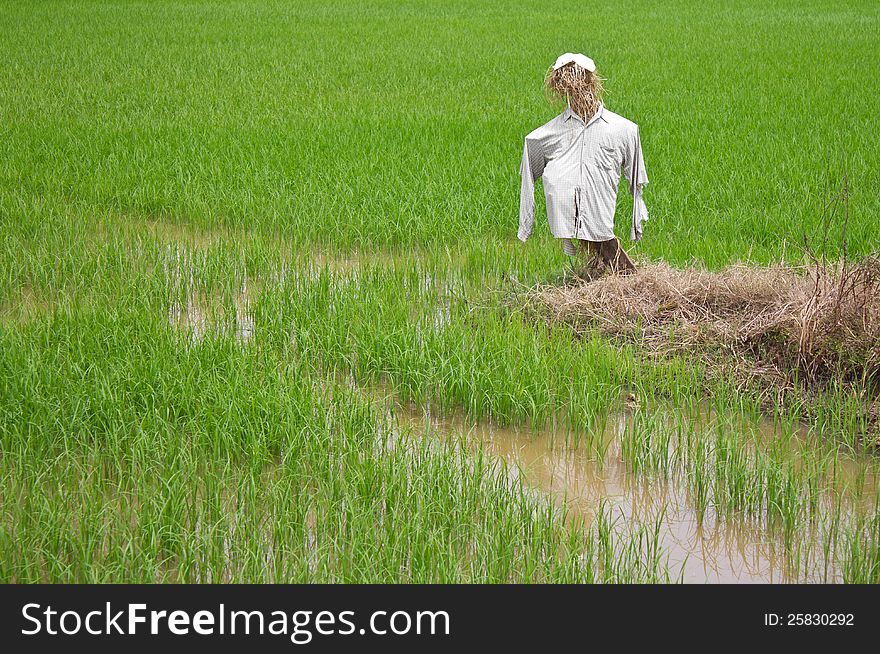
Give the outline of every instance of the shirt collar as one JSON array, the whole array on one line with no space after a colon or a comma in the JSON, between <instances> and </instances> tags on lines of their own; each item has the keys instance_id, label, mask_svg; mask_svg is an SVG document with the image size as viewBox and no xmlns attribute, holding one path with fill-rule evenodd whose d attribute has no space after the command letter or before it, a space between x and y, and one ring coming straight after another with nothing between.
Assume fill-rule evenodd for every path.
<instances>
[{"instance_id":1,"label":"shirt collar","mask_svg":"<svg viewBox=\"0 0 880 654\"><path fill-rule=\"evenodd\" d=\"M600 103L597 111L585 125L588 126L600 118L607 123L607 119L604 115L604 103ZM582 122L584 121L574 112L570 106L567 106L563 114L563 119L567 121L569 119L573 117L579 121Z\"/></svg>"}]
</instances>

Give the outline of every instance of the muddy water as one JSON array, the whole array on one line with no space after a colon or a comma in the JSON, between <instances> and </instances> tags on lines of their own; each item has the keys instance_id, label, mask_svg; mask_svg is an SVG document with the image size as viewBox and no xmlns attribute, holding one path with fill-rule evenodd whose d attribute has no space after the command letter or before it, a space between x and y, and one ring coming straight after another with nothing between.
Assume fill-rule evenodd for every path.
<instances>
[{"instance_id":1,"label":"muddy water","mask_svg":"<svg viewBox=\"0 0 880 654\"><path fill-rule=\"evenodd\" d=\"M230 333L240 342L250 341L253 336L255 325L253 303L267 280L251 277L244 269L232 292L232 305L223 302L223 291L218 289L208 290L203 280L199 278L192 260L192 251L178 243L177 247L169 247L167 257L163 264L165 280L172 292L167 305L168 324L184 333L194 342L200 341L212 332ZM336 291L356 281L360 270L366 265L391 265L395 260L389 255L382 254L360 255L356 252L345 258L331 258L317 251L299 267L290 265L281 266L267 278L270 285L279 285L292 275L303 275L305 279L313 280L327 271L333 276ZM439 330L451 323L451 302L446 284L425 272L419 280L416 290L419 295L430 294L436 296L436 305L431 312L427 327ZM413 318L420 330L421 307L414 313ZM0 306L0 318L4 315Z\"/></svg>"},{"instance_id":2,"label":"muddy water","mask_svg":"<svg viewBox=\"0 0 880 654\"><path fill-rule=\"evenodd\" d=\"M169 324L187 334L193 342L201 341L212 329L219 332L231 330L237 341L244 342L250 340L254 332L254 318L251 308L254 283L244 270L233 291L231 307L223 302L224 292L217 290L209 290L201 279L196 276L192 250L179 246L168 248L167 257L162 266L166 283L171 291L167 311L167 317Z\"/></svg>"},{"instance_id":3,"label":"muddy water","mask_svg":"<svg viewBox=\"0 0 880 654\"><path fill-rule=\"evenodd\" d=\"M191 294L182 302L172 301L168 308L168 320L171 325L178 328L189 335L193 342L201 341L211 329L219 329L218 323L228 322L217 307L220 302L216 300L210 300L197 294ZM235 293L233 302L234 308L234 316L230 319L236 340L243 342L250 340L254 332L254 318L250 308L248 293L246 287L242 290Z\"/></svg>"},{"instance_id":4,"label":"muddy water","mask_svg":"<svg viewBox=\"0 0 880 654\"><path fill-rule=\"evenodd\" d=\"M660 540L673 578L689 583L841 582L841 572L836 562L825 563L820 537L809 537L799 544L801 551L796 563L786 550L782 539L747 521L719 520L710 507L700 523L695 505L682 483L659 476L636 476L621 455L618 443L633 417L625 413L617 414L608 424L609 449L601 466L585 446L571 447L569 435L558 432L510 429L469 420L461 414L441 416L404 406L396 411L398 421L416 433L464 436L468 443L505 462L513 475L521 475L526 484L544 493L589 525L603 503L621 529L632 523L661 525Z\"/></svg>"},{"instance_id":5,"label":"muddy water","mask_svg":"<svg viewBox=\"0 0 880 654\"><path fill-rule=\"evenodd\" d=\"M842 573L834 555L829 561L823 554L823 543L818 531L814 534L798 533L797 554L788 551L781 537L768 531L753 519L718 519L710 505L701 520L687 484L675 476L635 474L621 451L622 435L632 427L633 416L621 412L609 419L604 441L609 446L601 465L587 447L572 447L570 434L552 430L507 429L470 420L461 414L437 415L403 407L394 412L400 421L419 434L427 428L435 435L464 435L471 446L480 448L505 463L513 474L520 475L526 484L567 508L569 514L590 525L603 505L624 535L626 526L659 524L659 540L673 577L694 583L826 582L842 581ZM168 309L168 322L189 332L193 340L198 340L217 327L216 300L202 293L189 295L185 301L172 301ZM255 330L251 308L254 285L245 274L234 296L234 314L221 322L229 329L231 319L238 341L250 340ZM424 322L426 329L442 330L451 320L450 303L443 292L435 309ZM326 267L346 280L355 279L359 261L355 258L330 266L321 261L307 269L309 278ZM186 262L174 261L167 269L171 287L197 288ZM767 422L752 434L762 448L780 437L778 428ZM789 446L796 452L799 443L811 447L809 433L789 430ZM843 477L858 477L860 466L840 459ZM426 275L419 293L446 288ZM367 389L350 380L351 386L389 400L387 389ZM871 503L876 495L870 491L859 500ZM290 271L283 268L273 283L283 279ZM877 483L872 478L868 484L871 488ZM704 426L711 429L711 419Z\"/></svg>"}]
</instances>

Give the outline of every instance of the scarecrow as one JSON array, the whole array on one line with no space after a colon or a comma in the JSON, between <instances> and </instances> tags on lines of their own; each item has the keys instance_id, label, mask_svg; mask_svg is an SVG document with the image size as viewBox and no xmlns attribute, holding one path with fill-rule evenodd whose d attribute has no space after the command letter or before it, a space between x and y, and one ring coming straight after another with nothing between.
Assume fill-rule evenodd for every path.
<instances>
[{"instance_id":1,"label":"scarecrow","mask_svg":"<svg viewBox=\"0 0 880 654\"><path fill-rule=\"evenodd\" d=\"M533 230L535 214L534 183L542 177L548 220L552 234L561 241L566 255L581 258L584 264L599 271L630 273L636 269L612 231L619 180L622 172L633 196L631 240L636 243L642 236L642 225L648 218L641 190L648 181L643 160L638 125L604 108L602 100L602 83L593 60L581 54L566 53L560 56L549 70L544 81L545 91L551 101L565 101L567 106L562 113L526 136L521 166L521 183L519 239L525 242Z\"/></svg>"}]
</instances>

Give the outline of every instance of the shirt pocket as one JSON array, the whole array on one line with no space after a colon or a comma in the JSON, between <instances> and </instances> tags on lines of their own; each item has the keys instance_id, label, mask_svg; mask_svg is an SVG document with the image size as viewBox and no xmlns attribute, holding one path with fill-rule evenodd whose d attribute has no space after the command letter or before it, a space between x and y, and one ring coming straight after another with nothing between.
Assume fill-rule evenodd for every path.
<instances>
[{"instance_id":1,"label":"shirt pocket","mask_svg":"<svg viewBox=\"0 0 880 654\"><path fill-rule=\"evenodd\" d=\"M599 167L612 172L619 172L621 164L619 149L609 144L599 144L596 150L594 163Z\"/></svg>"}]
</instances>

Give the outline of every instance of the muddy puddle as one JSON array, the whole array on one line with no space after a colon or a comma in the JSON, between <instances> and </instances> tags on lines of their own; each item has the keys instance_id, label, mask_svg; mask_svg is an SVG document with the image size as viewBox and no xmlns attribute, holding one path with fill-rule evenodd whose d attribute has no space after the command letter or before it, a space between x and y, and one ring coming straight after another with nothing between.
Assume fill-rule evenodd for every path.
<instances>
[{"instance_id":1,"label":"muddy puddle","mask_svg":"<svg viewBox=\"0 0 880 654\"><path fill-rule=\"evenodd\" d=\"M232 304L234 308L230 313L223 309L215 299L197 294L191 294L183 301L170 301L168 309L168 320L170 325L177 328L187 335L194 342L202 340L212 329L220 333L231 331L235 339L240 342L247 342L252 338L254 331L254 319L246 289L235 293Z\"/></svg>"},{"instance_id":2,"label":"muddy puddle","mask_svg":"<svg viewBox=\"0 0 880 654\"><path fill-rule=\"evenodd\" d=\"M440 414L408 407L395 407L395 418L411 435L437 437L462 436L468 444L505 463L509 473L520 478L526 486L566 509L570 520L579 520L588 527L597 521L600 511L610 516L623 542L630 527L657 526L657 539L672 579L695 583L843 582L842 550L846 545L837 536L856 510L872 512L877 499L876 468L842 456L834 458L830 473L824 469L820 475L832 476L827 489L822 478L808 517L790 523L787 537L769 526L767 516L717 509L713 502L695 497L695 480L685 478L687 465L673 473L667 469L635 470L632 463L633 434L645 410L628 410L609 414L600 438L579 439L563 429L512 429L469 419L462 413ZM207 291L190 260L178 251L172 252L164 271L171 292L167 320L197 341L213 330L232 330L237 340L247 342L255 335L253 304L259 291L282 283L293 275L308 280L328 270L338 287L356 279L363 262L356 257L332 264L315 257L304 269L292 264L261 280L250 278L244 271L221 301L217 293ZM756 451L789 449L794 468L815 466L815 436L793 424L784 428L756 419L748 435L736 433L730 442L749 442ZM451 323L450 287L426 273L410 280L413 297L434 296L433 310L426 312L424 305L414 305L416 329L441 330ZM712 462L702 488L716 489L727 484L721 492L750 493L728 480L719 481ZM350 379L347 384L381 401L385 406L394 405L392 394L383 388L368 388ZM720 427L707 409L705 419L687 429L710 431ZM835 513L833 506L846 487L860 490ZM679 414L658 418L672 430L686 418ZM803 502L803 488L780 498ZM675 455L677 444L670 441L668 448ZM604 454L596 456L597 439ZM657 455L656 442L647 455ZM725 423L720 430L737 429ZM726 456L739 456L732 449Z\"/></svg>"},{"instance_id":3,"label":"muddy puddle","mask_svg":"<svg viewBox=\"0 0 880 654\"><path fill-rule=\"evenodd\" d=\"M244 342L250 340L254 332L254 316L251 308L254 291L254 282L243 267L231 290L215 289L198 275L193 250L179 246L168 247L163 265L163 274L169 293L167 308L168 323L188 336L193 343L203 340L211 331L223 334L231 332L237 341Z\"/></svg>"},{"instance_id":4,"label":"muddy puddle","mask_svg":"<svg viewBox=\"0 0 880 654\"><path fill-rule=\"evenodd\" d=\"M196 260L198 252L179 243L168 247L162 264L165 283L169 291L167 306L168 324L183 333L195 344L211 334L230 335L242 344L252 339L255 329L255 318L253 308L261 290L277 288L292 280L309 284L325 273L332 278L334 292L338 292L350 284L356 283L362 271L372 266L388 267L402 264L391 255L383 253L364 255L354 252L345 257L334 257L318 252L311 253L302 260L283 265L264 277L253 276L243 267L237 272L230 288L220 288L207 282ZM413 320L418 329L425 327L441 330L451 322L452 291L446 283L427 271L421 270L411 288L414 298L429 296L433 298L432 307L427 314L423 314L424 306L413 305ZM405 280L403 288L408 291L409 287Z\"/></svg>"},{"instance_id":5,"label":"muddy puddle","mask_svg":"<svg viewBox=\"0 0 880 654\"><path fill-rule=\"evenodd\" d=\"M780 534L771 533L753 520L722 518L710 507L704 510L702 520L692 494L684 481L662 475L636 475L625 458L621 446L625 431L633 426L634 415L628 412L614 413L605 425L607 448L602 464L586 445L571 446L570 434L554 430L510 429L468 419L463 414L441 415L409 407L398 407L394 412L401 426L417 435L429 434L433 437L463 437L471 448L479 448L505 463L510 474L521 477L525 484L551 498L557 505L566 507L570 518L582 519L585 526L592 524L601 509L610 514L621 534L634 525L659 525L659 541L672 578L687 583L724 583L841 582L843 574L837 557L825 555L825 545L820 526L815 525L799 533L797 543L786 543ZM841 473L844 480L857 475L853 466ZM865 481L869 497L877 481L872 478ZM773 427L767 423L760 437L767 438Z\"/></svg>"}]
</instances>

